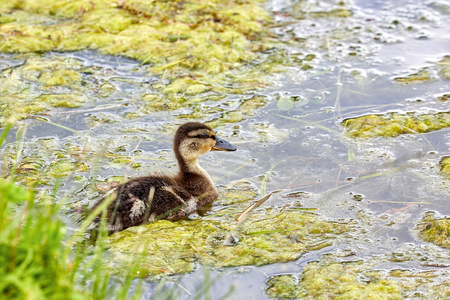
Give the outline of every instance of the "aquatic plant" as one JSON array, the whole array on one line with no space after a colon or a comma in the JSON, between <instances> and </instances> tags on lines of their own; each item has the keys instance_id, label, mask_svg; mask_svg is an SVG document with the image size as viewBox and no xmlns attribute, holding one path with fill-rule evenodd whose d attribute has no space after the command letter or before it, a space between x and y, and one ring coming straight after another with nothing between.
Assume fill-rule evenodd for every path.
<instances>
[{"instance_id":1,"label":"aquatic plant","mask_svg":"<svg viewBox=\"0 0 450 300\"><path fill-rule=\"evenodd\" d=\"M432 76L429 70L425 68L424 68L415 73L406 75L407 76L400 77L396 77L395 76L394 81L406 84L419 83L424 83L429 82L433 80Z\"/></svg>"},{"instance_id":2,"label":"aquatic plant","mask_svg":"<svg viewBox=\"0 0 450 300\"><path fill-rule=\"evenodd\" d=\"M445 80L450 80L450 55L445 55L440 61L436 62L433 66L429 67L422 68L416 72L412 72L403 76L394 77L393 80L400 83L407 84L405 85L420 83L427 83L435 80L439 78L439 77Z\"/></svg>"},{"instance_id":3,"label":"aquatic plant","mask_svg":"<svg viewBox=\"0 0 450 300\"><path fill-rule=\"evenodd\" d=\"M362 262L333 263L327 264L316 262L311 262L306 265L300 279L293 275L282 275L274 276L267 281L267 295L272 298L290 298L313 299L331 298L336 299L402 299L399 288L394 281L376 278L376 270L371 276ZM365 274L366 280L360 280L361 276L357 273L364 271L368 273Z\"/></svg>"},{"instance_id":4,"label":"aquatic plant","mask_svg":"<svg viewBox=\"0 0 450 300\"><path fill-rule=\"evenodd\" d=\"M448 179L450 179L450 156L446 156L442 158L440 162L441 169L440 170L441 174L443 174Z\"/></svg>"},{"instance_id":5,"label":"aquatic plant","mask_svg":"<svg viewBox=\"0 0 450 300\"><path fill-rule=\"evenodd\" d=\"M36 180L28 181L27 187L19 186L13 179L28 166L28 170L38 170L40 163L29 163L16 161L10 169L8 178L0 178L0 298L14 299L97 299L114 296L117 300L140 297L139 284L134 294L128 293L133 276L125 276L122 281L113 283L110 273L104 267L104 250L106 234L101 232L96 245L90 247L83 241L88 221L97 215L89 215L78 231L70 232L63 221L61 214L64 201L60 200L58 204L53 203L61 183L59 179L65 177L66 167L58 167L52 168L52 176L55 180L52 185L52 194L47 197L46 201L37 201L36 196L36 187L40 182ZM0 146L3 144L10 126L7 126L0 138ZM19 158L22 148L18 148L14 156ZM68 164L70 170L72 165Z\"/></svg>"},{"instance_id":6,"label":"aquatic plant","mask_svg":"<svg viewBox=\"0 0 450 300\"><path fill-rule=\"evenodd\" d=\"M145 104L125 115L132 118L154 111L192 107L195 115L203 117L206 113L199 105L205 101L223 99L225 93L241 93L266 86L264 76L280 70L281 63L276 61L275 55L268 50L274 47L275 37L270 35L266 26L272 21L261 0L193 1L180 3L176 1L153 1L131 0L118 2L114 0L66 1L57 4L50 1L40 1L26 0L0 4L2 15L0 19L0 52L25 53L18 58L26 60L22 63L3 70L0 79L0 126L60 107L76 108L106 97L112 101L123 95L115 83L115 78L105 79L105 72L93 66L85 66L81 60L35 55L30 54L52 51L67 51L94 49L104 54L128 56L150 67L141 66L139 76L144 72L159 75L161 80L148 84L141 84L146 92L135 97L132 101ZM148 94L150 88L154 93Z\"/></svg>"},{"instance_id":7,"label":"aquatic plant","mask_svg":"<svg viewBox=\"0 0 450 300\"><path fill-rule=\"evenodd\" d=\"M199 219L171 222L162 220L144 226L132 227L110 237L109 250L111 254L111 261L116 270L121 270L116 266L127 265L137 257L143 256L137 275L144 277L149 276L156 277L178 273L184 273L194 270L197 263L215 268L248 265L258 265L295 260L306 251L321 249L330 245L342 234L350 230L348 224L326 221L312 213L294 209L285 208L281 210L274 208L262 210L250 215L243 224L238 223L232 218L241 208L243 203L238 200L222 202L218 203L229 203L226 209L221 210L223 216L218 220L213 216Z\"/></svg>"},{"instance_id":8,"label":"aquatic plant","mask_svg":"<svg viewBox=\"0 0 450 300\"><path fill-rule=\"evenodd\" d=\"M372 138L377 136L394 137L403 134L411 133L414 134L438 130L444 128L450 127L450 112L439 112L441 113L429 114L424 114L408 113L404 114L394 113L390 113L383 115L368 115L344 120L342 123L345 129L345 134L350 137Z\"/></svg>"},{"instance_id":9,"label":"aquatic plant","mask_svg":"<svg viewBox=\"0 0 450 300\"><path fill-rule=\"evenodd\" d=\"M444 248L450 249L450 218L437 218L433 212L428 212L418 224L415 229L418 230L418 236L423 240L427 242L431 242Z\"/></svg>"},{"instance_id":10,"label":"aquatic plant","mask_svg":"<svg viewBox=\"0 0 450 300\"><path fill-rule=\"evenodd\" d=\"M150 65L153 73L174 79L189 76L194 81L199 81L196 88L182 89L189 94L202 92L206 89L201 82L213 83L204 75L215 74L241 67L257 58L256 53L272 47L267 42L264 24L272 21L259 0L237 1L233 0L221 1L216 0L205 3L201 1L192 1L180 3L176 1L153 1L131 0L124 1L104 0L63 2L57 4L50 1L17 1L13 4L2 4L1 10L10 17L1 19L2 25L0 39L2 45L0 52L40 52L53 50L62 51L71 51L85 49L97 49L104 54L121 55L136 59Z\"/></svg>"},{"instance_id":11,"label":"aquatic plant","mask_svg":"<svg viewBox=\"0 0 450 300\"><path fill-rule=\"evenodd\" d=\"M294 298L303 299L359 299L363 298L372 299L403 299L419 295L423 298L437 299L450 296L450 282L446 275L447 271L438 268L431 269L427 268L409 269L399 268L394 264L386 268L386 260L398 263L407 261L417 263L421 265L438 266L444 266L448 260L448 255L433 245L423 245L405 244L390 255L374 256L361 259L356 258L352 259L343 253L345 257L336 257L336 253L322 255L320 260L307 263L301 273L293 273L271 276L266 283L266 294L272 298L290 299ZM380 263L385 267L379 268ZM354 254L351 250L349 253Z\"/></svg>"}]
</instances>

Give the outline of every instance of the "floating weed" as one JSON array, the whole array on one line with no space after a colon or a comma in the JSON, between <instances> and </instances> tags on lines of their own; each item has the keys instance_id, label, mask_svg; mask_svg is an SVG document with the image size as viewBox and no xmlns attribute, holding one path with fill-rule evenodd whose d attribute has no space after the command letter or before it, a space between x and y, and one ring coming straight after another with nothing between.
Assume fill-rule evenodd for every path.
<instances>
[{"instance_id":1,"label":"floating weed","mask_svg":"<svg viewBox=\"0 0 450 300\"><path fill-rule=\"evenodd\" d=\"M323 255L319 261L307 263L300 274L295 273L271 276L266 283L266 294L272 298L284 298L319 299L323 298L344 299L358 299L362 298L373 299L402 299L417 296L424 298L437 299L450 296L449 289L450 283L446 275L447 271L440 269L424 269L420 267L412 270L406 269L400 269L394 266L389 268L379 268L380 263L385 265L386 260L398 262L412 261L420 265L439 267L447 265L442 263L448 261L448 255L435 247L409 244L405 244L389 257L389 254L385 256L375 256L361 260L355 259L351 261L342 262L340 257L336 257L336 253Z\"/></svg>"},{"instance_id":2,"label":"floating weed","mask_svg":"<svg viewBox=\"0 0 450 300\"><path fill-rule=\"evenodd\" d=\"M383 115L370 115L344 120L342 124L345 128L345 133L347 136L354 137L369 138L379 136L390 137L394 137L402 134L411 133L415 134L438 130L444 128L450 127L450 112L439 112L441 113L427 114L405 113L407 114L390 113Z\"/></svg>"},{"instance_id":3,"label":"floating weed","mask_svg":"<svg viewBox=\"0 0 450 300\"><path fill-rule=\"evenodd\" d=\"M350 8L346 7L345 3L341 1L328 1L326 2L311 6L308 2L300 2L293 5L293 9L294 15L298 18L346 18L352 16L353 14Z\"/></svg>"},{"instance_id":4,"label":"floating weed","mask_svg":"<svg viewBox=\"0 0 450 300\"><path fill-rule=\"evenodd\" d=\"M80 160L78 156L83 154L83 150L75 146L70 147L62 150L56 139L48 138L50 139L41 139L31 142L32 150L29 143L20 142L23 148L20 156L15 155L10 147L5 148L11 159L7 164L9 170L7 176L15 175L17 181L26 185L32 184L37 185L45 185L50 186L54 184L56 180L65 178L74 172L86 172L90 167L86 163Z\"/></svg>"},{"instance_id":5,"label":"floating weed","mask_svg":"<svg viewBox=\"0 0 450 300\"><path fill-rule=\"evenodd\" d=\"M288 111L294 108L294 105L298 107L301 107L306 105L309 103L309 99L306 98L302 96L297 96L287 95L280 93L277 96L277 107L278 109Z\"/></svg>"},{"instance_id":6,"label":"floating weed","mask_svg":"<svg viewBox=\"0 0 450 300\"><path fill-rule=\"evenodd\" d=\"M394 281L390 280L374 278L377 274L380 278L383 272L367 270L367 266L361 262L331 263L311 262L306 265L299 281L295 275L282 275L274 276L267 281L267 295L272 298L293 298L312 299L326 297L336 299L357 299L361 298L376 299L402 299L399 288ZM370 273L370 277L365 280L361 280L360 272Z\"/></svg>"},{"instance_id":7,"label":"floating weed","mask_svg":"<svg viewBox=\"0 0 450 300\"><path fill-rule=\"evenodd\" d=\"M12 120L19 120L57 108L76 108L102 99L111 100L126 96L115 84L113 78L105 79L112 70L96 66L86 66L82 60L35 55L29 52L64 51L96 49L105 54L128 56L149 65L136 67L140 76L147 71L161 76L161 81L137 84L133 79L131 84L143 89L132 98L139 108L124 113L124 117L135 118L152 111L185 108L191 108L193 113L178 115L184 117L204 118L205 114L213 112L215 108L205 111L201 104L209 100L218 101L230 93L240 94L267 86L266 77L283 69L287 61L278 59L282 51L271 51L278 41L275 35L268 34L267 25L273 21L260 0L240 1L191 1L180 5L175 2L130 0L122 1L104 0L65 2L56 4L49 1L38 2L30 0L11 5L1 4L3 14L0 38L3 43L0 51L25 53L23 65L16 65L4 70L0 79L1 105L0 125ZM227 122L236 122L250 116L254 110L262 105L243 105L240 110L229 112ZM310 61L315 54L305 56L305 61ZM91 122L91 127L99 124Z\"/></svg>"},{"instance_id":8,"label":"floating weed","mask_svg":"<svg viewBox=\"0 0 450 300\"><path fill-rule=\"evenodd\" d=\"M258 189L251 183L247 181L241 181L237 182L231 183L224 187L220 187L220 193L221 197L214 202L217 205L234 205L239 203L243 203L244 205L248 205L248 201L253 199L257 197L259 193Z\"/></svg>"},{"instance_id":9,"label":"floating weed","mask_svg":"<svg viewBox=\"0 0 450 300\"><path fill-rule=\"evenodd\" d=\"M450 80L450 57L449 55L445 55L442 60L437 63L437 67L439 71L439 76L444 79L449 80Z\"/></svg>"},{"instance_id":10,"label":"floating weed","mask_svg":"<svg viewBox=\"0 0 450 300\"><path fill-rule=\"evenodd\" d=\"M418 230L418 234L421 239L427 242L431 242L444 248L450 249L450 218L437 218L434 213L430 212L425 214L424 218L420 221L416 227L416 230Z\"/></svg>"},{"instance_id":11,"label":"floating weed","mask_svg":"<svg viewBox=\"0 0 450 300\"><path fill-rule=\"evenodd\" d=\"M3 70L0 77L0 126L12 122L32 117L59 108L58 113L82 113L82 110L67 110L101 102L123 100L122 106L134 106L119 112L108 114L95 113L95 109L83 110L93 112L84 119L88 127L95 127L103 123L117 122L124 118L136 118L152 112L164 110L176 110L182 108L191 110L190 114L180 113L178 117L189 118L202 118L206 115L217 115L217 111L225 113L221 119L226 118L228 122L237 122L253 115L255 110L265 105L267 101L266 97L258 96L248 99L242 100L238 108L229 111L222 106L210 105L204 106L205 101L219 101L225 98L227 93L240 93L257 88L262 77L255 68L243 75L235 74L231 76L220 74L211 77L197 76L187 76L154 82L138 82L133 78L116 76L108 79L110 70L102 67L87 67L83 64L90 64L76 59L59 56L46 55L42 56L28 54L21 57L25 62ZM130 70L128 75L140 74L141 77L145 67L140 67L135 70ZM121 91L122 86L134 89L133 96ZM218 123L223 121L216 118L210 121ZM239 82L236 86L228 80L233 77L232 81ZM228 82L224 88L223 81Z\"/></svg>"},{"instance_id":12,"label":"floating weed","mask_svg":"<svg viewBox=\"0 0 450 300\"><path fill-rule=\"evenodd\" d=\"M17 182L26 186L35 184L39 188L35 199L47 199L48 190L52 188L56 182L62 180L74 189L76 185L85 184L84 188L78 187L81 191L80 195L71 195L80 201L80 197L92 198L93 194L97 196L97 191L92 190L87 183L97 176L96 170L101 160L103 168L108 169L112 176L119 169L123 179L123 170L139 170L162 160L167 161L167 159L158 154L142 154L134 149L129 149L129 145L139 145L140 141L136 135L125 135L117 141L111 141L110 137L100 137L94 140L87 136L76 134L63 139L53 138L35 138L6 145L0 152L3 160L2 169L2 177L14 177ZM79 133L73 129L50 122L45 122L76 133Z\"/></svg>"},{"instance_id":13,"label":"floating weed","mask_svg":"<svg viewBox=\"0 0 450 300\"><path fill-rule=\"evenodd\" d=\"M3 43L1 51L9 52L70 51L85 49L99 49L103 54L124 55L150 64L151 72L175 79L167 88L166 92L181 92L191 95L202 93L209 89L198 80L209 83L218 82L222 89L227 81L224 77L207 78L206 74L219 74L226 71L236 70L259 58L258 54L273 46L264 26L272 21L269 14L264 10L260 1L213 1L206 5L201 1L193 1L180 5L172 1L155 1L150 4L146 1L137 0L117 1L107 0L65 2L57 5L50 1L35 5L35 1L30 0L11 6L2 6L5 13L15 14L13 18L4 18L1 31ZM80 81L78 72L60 70L50 77L43 75L42 80L49 85ZM195 83L182 89L176 87L176 80L190 76ZM269 60L265 68L271 68ZM47 22L41 20L44 16ZM66 18L72 19L69 23Z\"/></svg>"},{"instance_id":14,"label":"floating weed","mask_svg":"<svg viewBox=\"0 0 450 300\"><path fill-rule=\"evenodd\" d=\"M83 85L82 75L78 70L80 67L80 62L74 59L50 58L44 58L34 55L29 55L25 57L25 63L3 70L0 77L0 111L2 112L0 118L0 126L9 122L14 122L41 113L45 112L53 108L77 108L89 101L84 92L91 87L88 83Z\"/></svg>"},{"instance_id":15,"label":"floating weed","mask_svg":"<svg viewBox=\"0 0 450 300\"><path fill-rule=\"evenodd\" d=\"M255 96L251 98L243 100L235 110L229 110L223 113L221 117L214 119L210 121L206 122L207 126L216 127L224 123L235 123L239 122L243 120L247 117L253 115L256 109L265 106L267 102L267 98L263 96Z\"/></svg>"},{"instance_id":16,"label":"floating weed","mask_svg":"<svg viewBox=\"0 0 450 300\"><path fill-rule=\"evenodd\" d=\"M441 169L440 170L441 174L443 174L448 179L450 179L450 157L448 156L444 157L443 157L440 162Z\"/></svg>"},{"instance_id":17,"label":"floating weed","mask_svg":"<svg viewBox=\"0 0 450 300\"><path fill-rule=\"evenodd\" d=\"M416 72L404 76L396 77L393 80L407 85L417 83L427 83L435 80L439 77L445 80L450 80L450 56L446 55L432 67L423 68Z\"/></svg>"},{"instance_id":18,"label":"floating weed","mask_svg":"<svg viewBox=\"0 0 450 300\"><path fill-rule=\"evenodd\" d=\"M234 232L236 224L234 218L241 206L237 200L238 208L229 205L230 216L217 220L214 216L198 219L173 222L162 220L146 225L127 229L110 237L110 252L113 259L112 265L117 266L128 263L143 249L140 245L143 239L149 241L146 257L141 264L140 276L161 276L189 272L195 269L197 260L200 264L217 268L222 267L248 265L258 265L295 260L308 250L329 246L341 234L350 230L347 224L325 221L316 215L308 212L286 209L282 210L274 208L266 209L261 209L256 213L251 213L243 224L241 230L232 237L230 242L230 232Z\"/></svg>"},{"instance_id":19,"label":"floating weed","mask_svg":"<svg viewBox=\"0 0 450 300\"><path fill-rule=\"evenodd\" d=\"M87 99L82 95L70 94L43 94L33 99L36 101L47 104L52 107L59 108L76 108L81 106L85 103Z\"/></svg>"},{"instance_id":20,"label":"floating weed","mask_svg":"<svg viewBox=\"0 0 450 300\"><path fill-rule=\"evenodd\" d=\"M394 78L394 81L406 84L419 83L426 83L432 81L432 76L430 72L427 68L424 68L415 73L402 77L398 77Z\"/></svg>"}]
</instances>

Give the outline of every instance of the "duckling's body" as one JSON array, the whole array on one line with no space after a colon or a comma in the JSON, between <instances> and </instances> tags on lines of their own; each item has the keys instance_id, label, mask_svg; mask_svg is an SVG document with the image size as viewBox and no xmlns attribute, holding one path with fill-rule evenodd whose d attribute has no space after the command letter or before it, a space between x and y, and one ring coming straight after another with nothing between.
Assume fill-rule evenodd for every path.
<instances>
[{"instance_id":1,"label":"duckling's body","mask_svg":"<svg viewBox=\"0 0 450 300\"><path fill-rule=\"evenodd\" d=\"M216 137L214 131L203 123L191 122L180 126L175 135L174 142L174 150L179 166L179 173L172 177L155 175L136 178L118 186L111 194L112 202L107 209L108 231L113 232L120 231L129 227L144 224L152 220L165 219L171 220L186 216L201 207L214 201L218 195L214 183L208 173L198 165L198 156L213 150L235 151L237 149L227 142ZM93 207L95 208L105 200L103 199ZM96 221L100 220L100 216Z\"/></svg>"}]
</instances>

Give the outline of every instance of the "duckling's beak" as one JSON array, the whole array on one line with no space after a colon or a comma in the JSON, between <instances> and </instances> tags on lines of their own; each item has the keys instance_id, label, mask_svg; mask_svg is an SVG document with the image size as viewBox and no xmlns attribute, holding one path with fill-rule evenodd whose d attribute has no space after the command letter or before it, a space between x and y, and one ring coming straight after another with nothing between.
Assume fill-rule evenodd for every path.
<instances>
[{"instance_id":1,"label":"duckling's beak","mask_svg":"<svg viewBox=\"0 0 450 300\"><path fill-rule=\"evenodd\" d=\"M236 147L224 140L217 137L216 138L216 143L211 149L211 151L236 151Z\"/></svg>"}]
</instances>

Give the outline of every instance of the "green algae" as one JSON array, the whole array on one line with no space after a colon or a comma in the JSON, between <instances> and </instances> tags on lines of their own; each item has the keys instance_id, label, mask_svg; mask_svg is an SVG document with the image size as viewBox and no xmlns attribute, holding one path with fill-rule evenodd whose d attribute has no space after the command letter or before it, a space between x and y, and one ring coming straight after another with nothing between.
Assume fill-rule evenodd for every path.
<instances>
[{"instance_id":1,"label":"green algae","mask_svg":"<svg viewBox=\"0 0 450 300\"><path fill-rule=\"evenodd\" d=\"M245 119L249 116L253 116L256 110L257 109L266 105L267 101L268 101L266 97L262 96L255 96L248 99L243 100L236 109L232 109L228 110L221 115L221 117L205 122L209 126L213 127L213 128L218 126L224 123L236 123L241 121Z\"/></svg>"},{"instance_id":2,"label":"green algae","mask_svg":"<svg viewBox=\"0 0 450 300\"><path fill-rule=\"evenodd\" d=\"M353 15L351 8L347 7L345 1L328 1L316 4L312 6L306 1L301 1L294 4L293 9L296 17L301 19L312 18L347 18Z\"/></svg>"},{"instance_id":3,"label":"green algae","mask_svg":"<svg viewBox=\"0 0 450 300\"><path fill-rule=\"evenodd\" d=\"M449 251L442 251L441 247L429 243L424 245L410 244L405 244L397 249L391 254L381 258L382 260L386 259L401 266L405 263L412 263L419 267L412 268L408 267L392 267L389 271L385 278L395 281L400 288L402 292L403 297L422 299L442 299L442 297L450 297L450 281L448 278L448 270L446 270L450 256Z\"/></svg>"},{"instance_id":4,"label":"green algae","mask_svg":"<svg viewBox=\"0 0 450 300\"><path fill-rule=\"evenodd\" d=\"M394 77L394 81L408 85L418 83L428 83L435 80L438 76L445 80L450 80L450 56L446 55L439 61L435 63L432 67L428 67L422 68L418 71L413 73L408 74L404 76Z\"/></svg>"},{"instance_id":5,"label":"green algae","mask_svg":"<svg viewBox=\"0 0 450 300\"><path fill-rule=\"evenodd\" d=\"M224 1L212 0L207 2L199 1L190 1L181 5L176 1L150 1L132 0L124 1L102 0L65 2L56 4L51 1L41 1L40 6L34 1L16 1L15 5L3 4L3 12L8 15L20 10L29 13L27 20L36 20L35 24L22 22L19 16L12 18L3 18L3 25L1 29L2 52L30 52L55 50L62 51L69 51L85 49L99 49L103 54L122 55L142 61L151 65L153 72L160 73L168 71L172 74L189 70L202 70L214 75L255 59L255 50L260 51L268 48L261 38L265 35L264 23L271 22L269 15L263 8L260 1ZM42 15L52 19L51 26L38 23Z\"/></svg>"},{"instance_id":6,"label":"green algae","mask_svg":"<svg viewBox=\"0 0 450 300\"><path fill-rule=\"evenodd\" d=\"M273 276L269 277L266 283L266 293L270 298L295 299L402 299L406 298L419 299L439 299L450 296L450 283L445 269L430 269L426 266L446 266L449 258L449 253L445 253L433 245L423 245L405 244L390 255L375 256L343 262L339 254L333 253L323 255L319 261L310 262L305 265L302 273L291 273ZM413 262L424 267L409 269L399 268L394 265L386 265L386 261L397 262Z\"/></svg>"},{"instance_id":7,"label":"green algae","mask_svg":"<svg viewBox=\"0 0 450 300\"><path fill-rule=\"evenodd\" d=\"M313 11L306 13L310 16L308 17L317 18L335 17L342 18L347 18L352 16L353 14L351 10L347 8L337 8L329 11Z\"/></svg>"},{"instance_id":8,"label":"green algae","mask_svg":"<svg viewBox=\"0 0 450 300\"><path fill-rule=\"evenodd\" d=\"M416 73L411 74L401 77L396 77L395 76L394 81L406 84L419 83L425 83L429 82L433 80L432 73L431 75L430 71L425 68L420 70Z\"/></svg>"},{"instance_id":9,"label":"green algae","mask_svg":"<svg viewBox=\"0 0 450 300\"><path fill-rule=\"evenodd\" d=\"M429 212L425 214L424 218L420 221L416 227L416 230L418 230L418 236L423 240L427 242L431 242L435 244L444 248L450 249L450 218L437 218L433 212Z\"/></svg>"},{"instance_id":10,"label":"green algae","mask_svg":"<svg viewBox=\"0 0 450 300\"><path fill-rule=\"evenodd\" d=\"M255 199L259 195L259 191L254 185L247 181L242 180L242 181L230 183L225 186L219 188L219 194L222 196L213 203L220 206L235 205L235 208L239 203L244 205L238 207L244 207L248 206L249 199Z\"/></svg>"},{"instance_id":11,"label":"green algae","mask_svg":"<svg viewBox=\"0 0 450 300\"><path fill-rule=\"evenodd\" d=\"M450 57L449 55L445 55L442 60L437 63L437 68L439 73L438 73L440 77L446 80L450 80Z\"/></svg>"},{"instance_id":12,"label":"green algae","mask_svg":"<svg viewBox=\"0 0 450 300\"><path fill-rule=\"evenodd\" d=\"M362 281L359 273L364 272L367 267L361 262L333 263L328 264L317 262L311 262L306 265L299 281L294 275L281 275L270 278L267 283L267 295L272 298L289 298L312 299L382 299L402 299L399 288L394 281L390 280L375 278L371 276Z\"/></svg>"},{"instance_id":13,"label":"green algae","mask_svg":"<svg viewBox=\"0 0 450 300\"><path fill-rule=\"evenodd\" d=\"M394 113L390 113L383 115L370 115L344 120L342 124L345 128L345 134L350 137L370 138L379 136L388 137L394 137L402 134L413 133L411 134L423 133L438 130L444 128L450 127L450 112L439 112L441 113L429 114L424 114L408 113L404 114Z\"/></svg>"},{"instance_id":14,"label":"green algae","mask_svg":"<svg viewBox=\"0 0 450 300\"><path fill-rule=\"evenodd\" d=\"M228 104L231 109L228 113L228 108L219 108L213 105L202 105L207 101L217 102L225 98L227 93L234 92L242 93L246 89L254 89L255 85L240 86L247 81L257 77L258 70L251 70L255 73L234 88L223 88L217 83L212 84L208 81L186 77L175 79L165 83L159 81L153 84L145 83L138 83L133 79L125 77L113 77L106 80L109 72L108 68L90 66L86 67L82 61L76 59L57 56L26 55L18 57L23 59L23 63L3 70L0 79L0 126L38 115L47 113L55 108L68 109L95 105L99 102L123 100L123 106L131 105L135 107L131 112L129 108L119 115L91 114L86 119L86 125L94 127L103 122L114 122L119 121L123 118L136 118L152 112L167 110L188 109L193 111L189 114L178 114L179 118L203 118L207 115L215 115L222 112L222 118L212 120L219 122L238 122L254 114L255 110L265 105L267 101L265 97L257 96L247 100L243 99L237 109L230 100ZM119 86L126 83L135 90L131 97L122 93ZM142 66L135 73L142 74ZM215 77L221 77L225 80L226 75L221 74ZM239 82L241 77L235 77ZM125 95L127 101L122 99ZM136 71L132 70L131 75Z\"/></svg>"},{"instance_id":15,"label":"green algae","mask_svg":"<svg viewBox=\"0 0 450 300\"><path fill-rule=\"evenodd\" d=\"M88 1L84 0L59 2L27 0L1 4L0 52L20 53L95 49L105 54L126 56L141 61L143 65L139 70L161 75L161 80L150 85L130 83L143 90L134 94L132 101L138 104L139 110L124 113L126 118L135 118L151 112L169 109L191 108L196 117L203 117L212 110L202 111L201 104L209 100L215 101L223 99L228 92L239 94L266 86L264 77L282 69L280 62L276 61L275 56L263 52L271 48L276 40L268 34L266 26L272 21L259 0L235 1L192 1L181 4L175 1L146 1L134 0L124 1L102 0ZM46 112L54 108L74 108L94 102L98 99L115 100L120 92L113 83L113 79L107 80L98 78L106 73L98 67L84 66L82 61L26 55L25 66L15 66L3 71L0 83L4 87L0 101L0 126ZM64 95L74 95L74 99L40 101L41 94L60 94L64 88ZM10 103L21 103L17 107ZM147 94L150 88L153 94ZM82 98L88 96L89 100Z\"/></svg>"},{"instance_id":16,"label":"green algae","mask_svg":"<svg viewBox=\"0 0 450 300\"><path fill-rule=\"evenodd\" d=\"M290 299L298 297L297 287L298 279L293 275L277 275L269 279L266 284L267 288L266 292L269 297L274 298L286 298Z\"/></svg>"},{"instance_id":17,"label":"green algae","mask_svg":"<svg viewBox=\"0 0 450 300\"><path fill-rule=\"evenodd\" d=\"M5 165L8 166L8 170L2 170L3 176L8 176L14 173L17 182L26 185L55 185L58 180L63 179L76 172L81 173L88 171L91 167L85 162L79 159L83 152L82 149L74 145L67 147L62 147L56 139L40 139L29 144L23 145L24 148L17 158L12 149L5 149L9 155L9 159Z\"/></svg>"},{"instance_id":18,"label":"green algae","mask_svg":"<svg viewBox=\"0 0 450 300\"><path fill-rule=\"evenodd\" d=\"M67 94L41 94L41 95L35 98L35 100L43 103L48 104L52 107L58 108L76 108L82 106L82 104L86 102L86 98L85 97L81 95Z\"/></svg>"},{"instance_id":19,"label":"green algae","mask_svg":"<svg viewBox=\"0 0 450 300\"><path fill-rule=\"evenodd\" d=\"M43 113L53 108L76 108L81 106L89 100L85 97L85 92L90 86L81 87L83 84L82 75L78 70L80 67L80 62L73 59L54 58L42 59L41 57L31 56L26 58L24 63L13 68L8 68L2 71L0 79L0 126L33 116L37 114Z\"/></svg>"},{"instance_id":20,"label":"green algae","mask_svg":"<svg viewBox=\"0 0 450 300\"><path fill-rule=\"evenodd\" d=\"M159 221L146 225L127 229L110 237L110 245L109 252L113 262L113 266L129 264L138 256L143 255L143 259L138 268L139 272L138 276L161 276L192 271L198 263L216 268L247 265L261 265L279 262L285 262L297 259L305 252L314 249L318 249L331 245L339 235L349 230L348 225L321 220L317 215L288 209L281 210L273 208L261 210L256 214L252 214L236 232L236 223L232 217L237 213L236 208L231 205L224 217L217 221L214 216L191 220L183 220L175 222ZM240 202L239 198L236 202L225 200L227 204ZM231 197L234 193L230 193L227 198Z\"/></svg>"},{"instance_id":21,"label":"green algae","mask_svg":"<svg viewBox=\"0 0 450 300\"><path fill-rule=\"evenodd\" d=\"M441 174L443 174L448 179L450 179L450 156L445 156L447 157L443 157L440 162L441 169L440 170Z\"/></svg>"},{"instance_id":22,"label":"green algae","mask_svg":"<svg viewBox=\"0 0 450 300\"><path fill-rule=\"evenodd\" d=\"M87 137L74 136L66 139L48 138L31 139L30 141L18 142L17 146L9 145L2 149L3 163L1 172L1 176L5 177L14 176L16 181L21 184L27 186L31 185L40 187L38 193L44 193L62 180L66 180L72 176L78 176L78 178L88 178L98 167L99 159L105 164L105 168L112 170L121 170L121 174L124 169L136 170L140 170L145 166L149 165L148 161L157 160L150 155L136 155L136 152L127 150L127 146L131 143L135 142L135 137L131 136L123 136L118 142L111 142L110 137L98 138L94 141ZM15 149L20 146L20 153ZM122 181L124 176L119 176Z\"/></svg>"}]
</instances>

